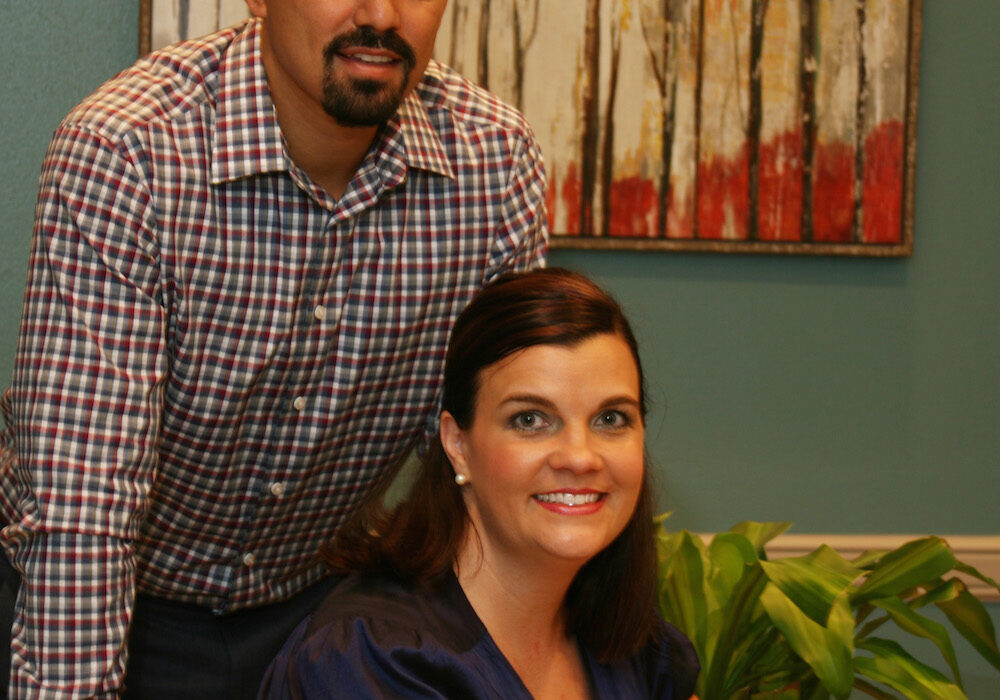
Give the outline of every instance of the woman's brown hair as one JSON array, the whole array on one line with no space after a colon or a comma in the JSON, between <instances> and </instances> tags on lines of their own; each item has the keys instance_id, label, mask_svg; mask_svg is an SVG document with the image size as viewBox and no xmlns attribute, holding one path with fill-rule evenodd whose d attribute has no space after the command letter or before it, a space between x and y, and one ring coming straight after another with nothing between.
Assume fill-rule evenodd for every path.
<instances>
[{"instance_id":1,"label":"woman's brown hair","mask_svg":"<svg viewBox=\"0 0 1000 700\"><path fill-rule=\"evenodd\" d=\"M612 297L583 275L559 267L502 275L481 290L459 316L453 329L446 357L441 404L464 430L472 423L481 370L527 347L549 344L571 346L596 335L611 333L623 338L630 349L639 374L640 409L644 420L646 411L645 388L636 341L623 311ZM391 511L383 508L381 494L376 494L339 532L321 554L335 571L381 572L420 584L429 584L452 569L470 521L451 466L438 439L433 440L422 460L420 470L407 499ZM568 628L604 663L626 657L648 642L655 630L656 566L652 501L647 468L635 512L621 534L578 572L565 600Z\"/></svg>"}]
</instances>

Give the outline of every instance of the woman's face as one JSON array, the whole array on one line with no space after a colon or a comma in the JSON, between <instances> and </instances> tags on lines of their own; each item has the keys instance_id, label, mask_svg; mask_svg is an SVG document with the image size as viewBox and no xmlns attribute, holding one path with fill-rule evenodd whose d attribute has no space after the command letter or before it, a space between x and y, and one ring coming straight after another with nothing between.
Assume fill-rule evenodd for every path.
<instances>
[{"instance_id":1,"label":"woman's face","mask_svg":"<svg viewBox=\"0 0 1000 700\"><path fill-rule=\"evenodd\" d=\"M635 509L644 476L644 426L641 414L638 370L627 343L617 334L600 334L572 346L537 345L518 352L481 370L472 424L463 431L446 411L442 414L441 440L456 472L468 476L468 483L462 487L468 512L481 541L486 561L502 566L504 561L521 565L532 560L543 565L556 559L581 565L606 547L625 527Z\"/></svg>"}]
</instances>

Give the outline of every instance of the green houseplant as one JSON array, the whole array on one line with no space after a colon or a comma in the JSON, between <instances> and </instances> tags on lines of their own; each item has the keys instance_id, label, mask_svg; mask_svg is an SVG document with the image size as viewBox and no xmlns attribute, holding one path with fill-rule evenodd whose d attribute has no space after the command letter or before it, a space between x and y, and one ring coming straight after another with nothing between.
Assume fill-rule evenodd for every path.
<instances>
[{"instance_id":1,"label":"green houseplant","mask_svg":"<svg viewBox=\"0 0 1000 700\"><path fill-rule=\"evenodd\" d=\"M933 605L941 610L953 628L999 671L1000 656L991 619L984 607L953 574L960 572L997 587L998 583L956 559L946 541L938 537L919 538L890 551L871 551L849 561L825 545L805 556L768 560L763 546L791 524L744 522L714 536L708 545L691 532L658 530L660 609L665 618L684 631L694 643L703 667L697 685L700 700L739 698L777 699L848 697L854 689L876 698L966 698L948 627L922 614L921 609ZM950 671L950 678L915 657L900 644L879 635L887 624L934 643Z\"/></svg>"}]
</instances>

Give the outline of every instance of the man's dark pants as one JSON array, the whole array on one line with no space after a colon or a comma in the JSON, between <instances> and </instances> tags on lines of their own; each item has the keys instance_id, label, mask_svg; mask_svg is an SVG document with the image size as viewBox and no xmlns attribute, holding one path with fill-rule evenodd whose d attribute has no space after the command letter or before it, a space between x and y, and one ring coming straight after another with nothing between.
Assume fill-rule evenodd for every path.
<instances>
[{"instance_id":1,"label":"man's dark pants","mask_svg":"<svg viewBox=\"0 0 1000 700\"><path fill-rule=\"evenodd\" d=\"M255 697L266 668L296 625L316 607L333 585L333 579L326 579L285 602L220 616L205 608L142 595L137 597L129 633L129 660L126 675L126 698L137 700L203 698L242 700ZM13 609L21 578L0 550L0 647L9 651L0 654L0 697L6 697L10 658L9 646Z\"/></svg>"}]
</instances>

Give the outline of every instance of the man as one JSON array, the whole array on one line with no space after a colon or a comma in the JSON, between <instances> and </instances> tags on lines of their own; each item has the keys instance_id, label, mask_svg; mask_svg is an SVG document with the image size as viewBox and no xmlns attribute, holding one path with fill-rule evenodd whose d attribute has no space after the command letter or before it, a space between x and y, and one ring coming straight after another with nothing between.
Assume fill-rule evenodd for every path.
<instances>
[{"instance_id":1,"label":"man","mask_svg":"<svg viewBox=\"0 0 1000 700\"><path fill-rule=\"evenodd\" d=\"M499 272L542 264L546 243L543 173L537 146L521 116L429 58L446 0L246 0L255 20L151 55L97 90L58 127L44 163L14 380L2 403L7 429L0 438L0 517L13 617L10 683L12 697L116 696L221 698L252 696L269 658L325 588L314 554L355 506L432 427L441 363L449 325L476 288Z\"/></svg>"}]
</instances>

